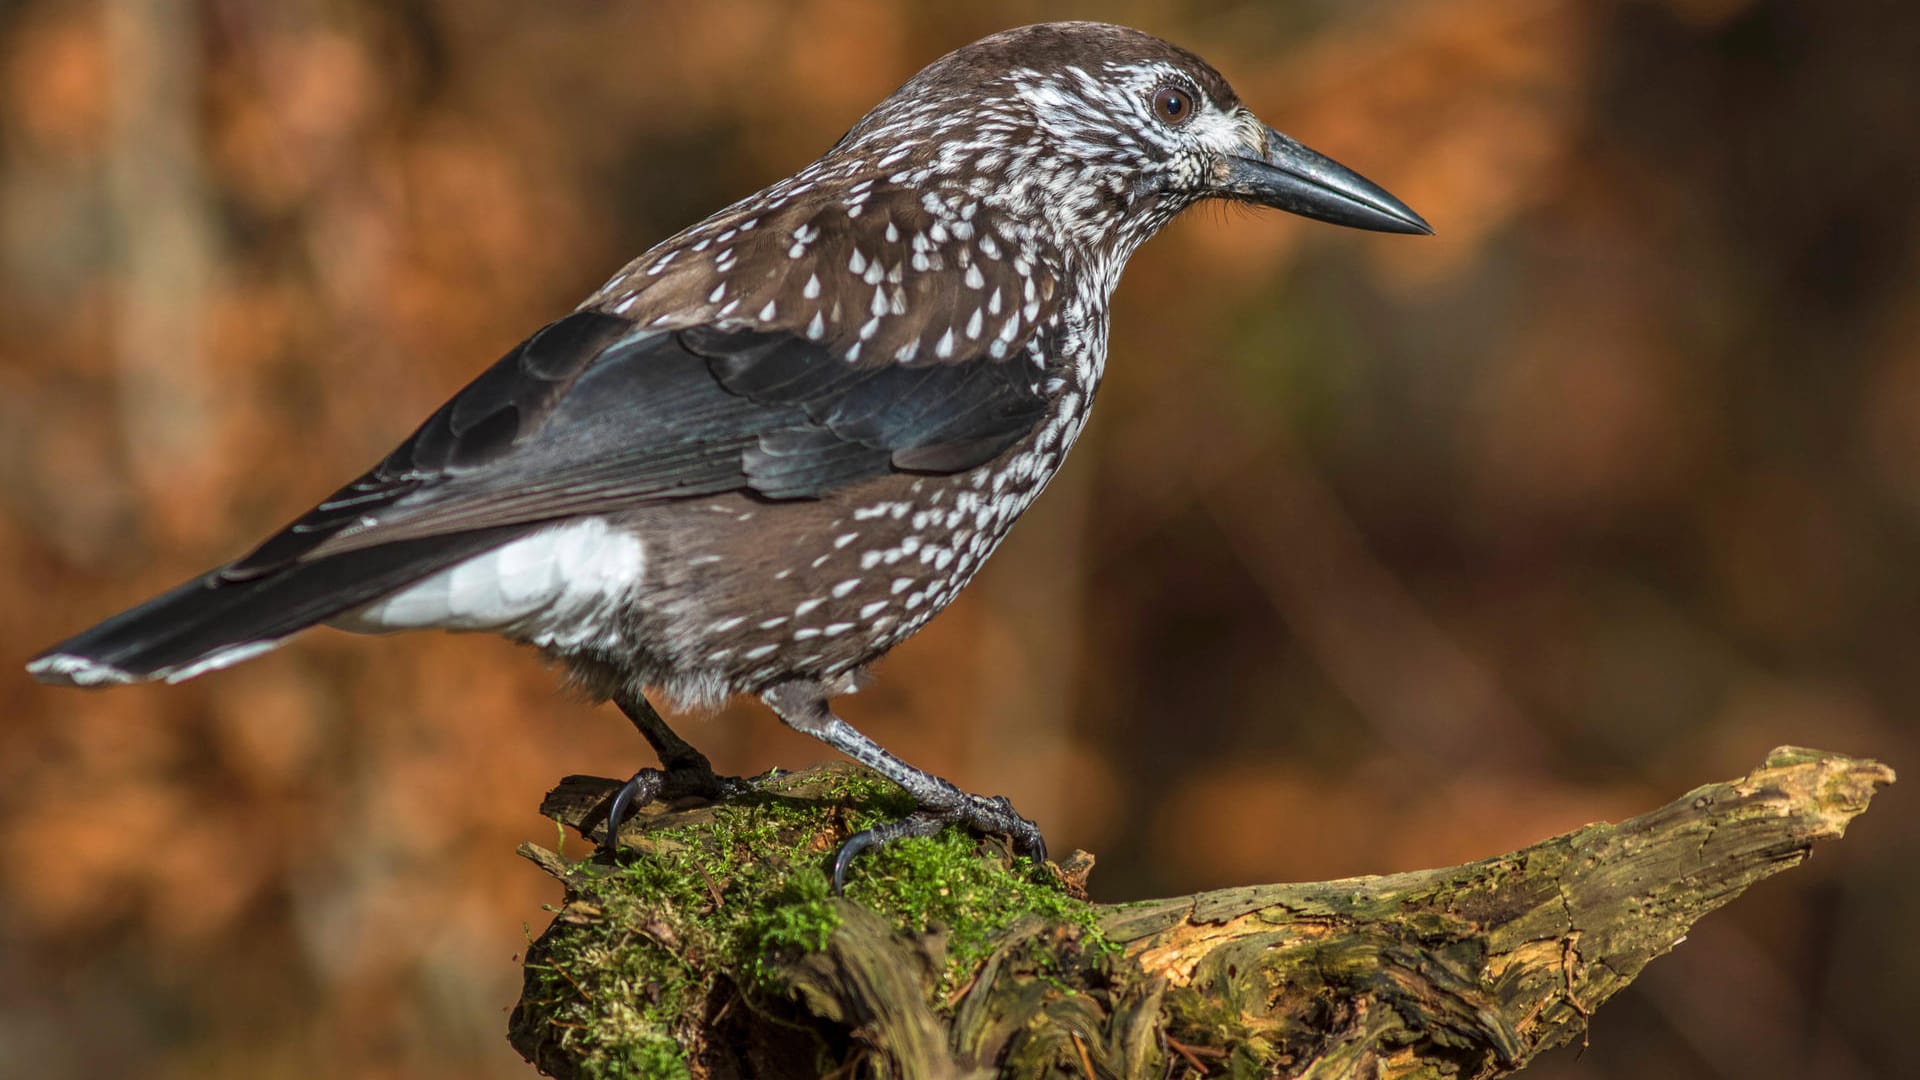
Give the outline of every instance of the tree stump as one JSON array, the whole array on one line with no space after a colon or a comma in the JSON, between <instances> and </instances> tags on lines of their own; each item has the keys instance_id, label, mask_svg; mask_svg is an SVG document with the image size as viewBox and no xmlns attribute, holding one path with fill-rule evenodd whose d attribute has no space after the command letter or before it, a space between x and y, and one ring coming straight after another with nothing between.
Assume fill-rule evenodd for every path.
<instances>
[{"instance_id":1,"label":"tree stump","mask_svg":"<svg viewBox=\"0 0 1920 1080\"><path fill-rule=\"evenodd\" d=\"M1876 762L1784 746L1743 779L1701 787L1655 811L1619 824L1595 824L1506 855L1445 869L1308 884L1246 886L1142 903L1094 904L1085 900L1086 853L1041 868L955 831L861 856L845 897L830 896L823 866L851 831L902 812L897 791L848 764L776 776L753 798L722 805L650 809L623 827L621 857L578 860L528 843L520 852L565 885L565 901L526 956L524 992L510 1023L512 1045L543 1071L558 1077L1060 1076L1492 1077L1519 1070L1540 1053L1583 1035L1592 1012L1683 939L1691 924L1762 878L1800 863L1816 840L1838 836L1894 773ZM617 780L571 776L547 796L542 813L594 840Z\"/></svg>"}]
</instances>

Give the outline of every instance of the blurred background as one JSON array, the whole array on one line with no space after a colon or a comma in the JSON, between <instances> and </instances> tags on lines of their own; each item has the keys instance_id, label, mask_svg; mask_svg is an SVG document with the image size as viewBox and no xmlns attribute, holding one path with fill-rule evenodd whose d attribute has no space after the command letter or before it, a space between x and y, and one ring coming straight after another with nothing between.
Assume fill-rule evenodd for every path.
<instances>
[{"instance_id":1,"label":"blurred background","mask_svg":"<svg viewBox=\"0 0 1920 1080\"><path fill-rule=\"evenodd\" d=\"M872 0L543 3L504 0L11 0L0 7L0 1075L62 1077L526 1077L503 1035L523 945L558 892L512 848L555 837L534 807L563 773L627 774L645 752L618 713L565 699L536 657L489 638L311 636L267 658L182 686L87 694L33 686L18 664L47 643L235 554L371 463L463 382L651 243L802 165L927 60L990 31L1043 18L1097 17L1158 31L1210 57L1265 119L1388 186L1436 224L1435 239L1384 238L1221 209L1195 211L1138 255L1117 298L1104 401L1072 462L975 585L843 710L882 743L972 789L1008 793L1061 850L1094 850L1102 900L1452 864L1658 805L1699 783L1740 775L1783 741L1867 755L1920 771L1920 211L1920 6L1868 0L1320 0L928 5ZM1887 792L1848 838L1709 921L1594 1020L1591 1048L1542 1061L1536 1077L1884 1077L1900 1073L1920 957L1920 820L1906 786ZM825 751L747 704L681 727L728 770L806 765Z\"/></svg>"}]
</instances>

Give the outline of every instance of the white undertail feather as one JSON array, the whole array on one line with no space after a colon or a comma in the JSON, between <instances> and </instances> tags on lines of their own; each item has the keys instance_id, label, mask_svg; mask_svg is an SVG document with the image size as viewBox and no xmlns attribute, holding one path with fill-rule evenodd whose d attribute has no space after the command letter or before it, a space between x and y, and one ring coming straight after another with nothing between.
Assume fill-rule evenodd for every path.
<instances>
[{"instance_id":1,"label":"white undertail feather","mask_svg":"<svg viewBox=\"0 0 1920 1080\"><path fill-rule=\"evenodd\" d=\"M617 614L630 605L644 574L645 556L641 539L596 517L554 525L451 566L383 598L334 619L329 625L352 632L377 633L422 629L495 632L536 646L563 648L612 643L608 636L618 634Z\"/></svg>"}]
</instances>

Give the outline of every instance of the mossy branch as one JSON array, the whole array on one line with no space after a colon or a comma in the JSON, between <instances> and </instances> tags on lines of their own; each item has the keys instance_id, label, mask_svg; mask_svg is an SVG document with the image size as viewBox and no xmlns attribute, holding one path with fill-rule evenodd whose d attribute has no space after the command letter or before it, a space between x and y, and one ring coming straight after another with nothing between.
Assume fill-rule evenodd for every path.
<instances>
[{"instance_id":1,"label":"mossy branch","mask_svg":"<svg viewBox=\"0 0 1920 1080\"><path fill-rule=\"evenodd\" d=\"M513 1014L510 1039L526 1058L554 1076L1160 1077L1164 1076L1487 1077L1506 1074L1584 1033L1592 1012L1682 939L1692 924L1760 879L1800 863L1816 840L1837 837L1894 773L1876 762L1783 747L1743 779L1702 787L1651 813L1616 825L1596 824L1497 858L1447 869L1310 884L1252 886L1129 905L1087 904L1081 886L1092 860L1079 853L1063 867L1035 867L952 832L863 856L847 898L829 897L821 866L850 831L902 810L887 786L847 765L783 775L752 801L651 813L630 824L620 865L524 845L521 852L566 884L566 902L527 954L524 996ZM566 826L593 831L616 782L574 776L549 795L543 811Z\"/></svg>"}]
</instances>

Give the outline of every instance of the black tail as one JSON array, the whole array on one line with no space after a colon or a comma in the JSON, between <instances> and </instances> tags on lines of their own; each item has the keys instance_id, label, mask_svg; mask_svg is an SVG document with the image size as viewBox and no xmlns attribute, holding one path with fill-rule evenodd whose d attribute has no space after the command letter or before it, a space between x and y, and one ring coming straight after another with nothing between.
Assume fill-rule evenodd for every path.
<instances>
[{"instance_id":1,"label":"black tail","mask_svg":"<svg viewBox=\"0 0 1920 1080\"><path fill-rule=\"evenodd\" d=\"M161 679L174 683L233 664L274 647L290 635L361 606L528 530L521 525L391 543L291 565L259 576L233 581L214 570L103 622L37 655L27 669L40 682L69 686L100 687Z\"/></svg>"}]
</instances>

